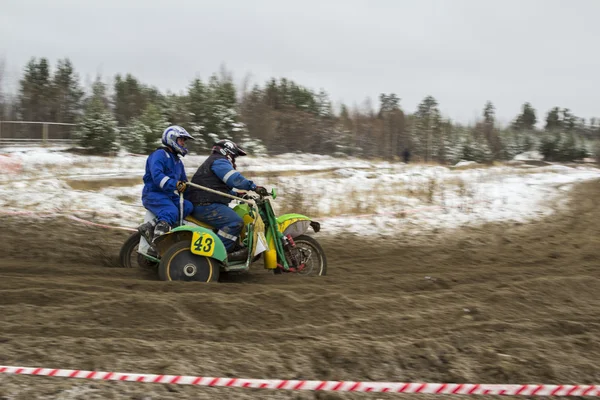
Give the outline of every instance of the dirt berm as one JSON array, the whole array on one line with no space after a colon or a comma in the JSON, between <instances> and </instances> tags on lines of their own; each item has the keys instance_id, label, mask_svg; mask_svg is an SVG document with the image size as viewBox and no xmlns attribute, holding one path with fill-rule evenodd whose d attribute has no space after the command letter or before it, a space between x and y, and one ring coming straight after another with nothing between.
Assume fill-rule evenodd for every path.
<instances>
[{"instance_id":1,"label":"dirt berm","mask_svg":"<svg viewBox=\"0 0 600 400\"><path fill-rule=\"evenodd\" d=\"M116 268L116 255L128 232L88 227L66 219L32 220L0 217L0 364L21 366L227 377L492 383L600 384L600 181L584 183L572 190L570 203L545 220L527 224L505 223L466 228L453 232L372 241L356 236L327 237L318 233L329 258L329 273L326 277L306 278L268 275L259 263L251 273L215 284L165 283L144 270ZM0 399L163 399L294 398L301 399L394 398L399 396L380 394L345 394L216 388L0 375Z\"/></svg>"}]
</instances>

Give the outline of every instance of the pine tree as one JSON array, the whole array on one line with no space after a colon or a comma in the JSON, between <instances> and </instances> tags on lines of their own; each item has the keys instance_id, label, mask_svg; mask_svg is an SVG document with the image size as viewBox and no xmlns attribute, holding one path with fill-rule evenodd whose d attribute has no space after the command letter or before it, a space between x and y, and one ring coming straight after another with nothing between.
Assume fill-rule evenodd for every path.
<instances>
[{"instance_id":1,"label":"pine tree","mask_svg":"<svg viewBox=\"0 0 600 400\"><path fill-rule=\"evenodd\" d=\"M461 148L461 155L460 159L467 161L476 161L477 157L477 151L474 144L471 135L466 135L461 138L462 145Z\"/></svg>"},{"instance_id":2,"label":"pine tree","mask_svg":"<svg viewBox=\"0 0 600 400\"><path fill-rule=\"evenodd\" d=\"M548 113L546 119L545 131L551 131L558 130L562 129L562 122L560 116L560 111L559 107L553 107Z\"/></svg>"},{"instance_id":3,"label":"pine tree","mask_svg":"<svg viewBox=\"0 0 600 400\"><path fill-rule=\"evenodd\" d=\"M332 104L327 93L324 89L321 89L316 97L317 109L317 113L319 117L328 118L333 116Z\"/></svg>"},{"instance_id":4,"label":"pine tree","mask_svg":"<svg viewBox=\"0 0 600 400\"><path fill-rule=\"evenodd\" d=\"M475 157L474 161L481 163L490 163L494 159L494 155L487 142L479 140L481 141L474 141L474 147Z\"/></svg>"},{"instance_id":5,"label":"pine tree","mask_svg":"<svg viewBox=\"0 0 600 400\"><path fill-rule=\"evenodd\" d=\"M502 132L499 138L501 145L501 151L498 156L500 159L509 160L513 159L515 156L529 149L529 146L526 142L526 135L520 133L520 132L509 129Z\"/></svg>"},{"instance_id":6,"label":"pine tree","mask_svg":"<svg viewBox=\"0 0 600 400\"><path fill-rule=\"evenodd\" d=\"M159 103L164 117L170 125L190 126L193 120L193 116L188 107L188 96L184 95L179 95L169 92L161 99Z\"/></svg>"},{"instance_id":7,"label":"pine tree","mask_svg":"<svg viewBox=\"0 0 600 400\"><path fill-rule=\"evenodd\" d=\"M460 147L462 151L460 160L473 161L480 163L488 163L493 160L494 156L486 140L478 140L477 136L472 129L466 129L460 140Z\"/></svg>"},{"instance_id":8,"label":"pine tree","mask_svg":"<svg viewBox=\"0 0 600 400\"><path fill-rule=\"evenodd\" d=\"M551 161L555 161L559 160L560 156L561 136L561 132L554 131L543 136L538 147L538 151L544 156L544 160Z\"/></svg>"},{"instance_id":9,"label":"pine tree","mask_svg":"<svg viewBox=\"0 0 600 400\"><path fill-rule=\"evenodd\" d=\"M441 124L441 131L442 137L441 141L443 150L440 154L440 162L444 164L460 162L461 151L460 144L460 138L461 130L459 126L454 126L451 120L444 120Z\"/></svg>"},{"instance_id":10,"label":"pine tree","mask_svg":"<svg viewBox=\"0 0 600 400\"><path fill-rule=\"evenodd\" d=\"M388 95L382 93L380 96L380 109L377 117L382 121L381 130L382 137L381 142L382 146L381 151L381 155L387 158L393 159L401 154L400 146L405 150L408 145L404 139L405 121L405 117L399 105L400 99L394 92Z\"/></svg>"},{"instance_id":11,"label":"pine tree","mask_svg":"<svg viewBox=\"0 0 600 400\"><path fill-rule=\"evenodd\" d=\"M331 154L337 151L341 133L337 124L337 119L334 114L332 105L328 94L324 89L320 89L319 93L315 96L316 106L316 113L312 113L307 119L313 124L313 128L309 128L312 134L307 135L307 142L305 148L306 151L319 154Z\"/></svg>"},{"instance_id":12,"label":"pine tree","mask_svg":"<svg viewBox=\"0 0 600 400\"><path fill-rule=\"evenodd\" d=\"M493 126L495 122L495 108L491 101L487 101L484 107L483 115L485 124Z\"/></svg>"},{"instance_id":13,"label":"pine tree","mask_svg":"<svg viewBox=\"0 0 600 400\"><path fill-rule=\"evenodd\" d=\"M567 132L560 135L561 136L560 146L558 150L558 161L572 161L576 159L578 155L578 151L574 134L571 132Z\"/></svg>"},{"instance_id":14,"label":"pine tree","mask_svg":"<svg viewBox=\"0 0 600 400\"><path fill-rule=\"evenodd\" d=\"M534 130L537 119L535 110L528 101L522 105L522 112L515 120L512 125L512 128L516 130L521 130L530 131Z\"/></svg>"},{"instance_id":15,"label":"pine tree","mask_svg":"<svg viewBox=\"0 0 600 400\"><path fill-rule=\"evenodd\" d=\"M52 89L49 64L46 58L41 58L38 63L33 57L25 67L25 72L23 77L20 81L19 98L19 113L22 119L28 121L50 121L52 102Z\"/></svg>"},{"instance_id":16,"label":"pine tree","mask_svg":"<svg viewBox=\"0 0 600 400\"><path fill-rule=\"evenodd\" d=\"M98 79L93 86L93 93L90 99L86 103L85 111L81 120L78 124L74 135L81 147L86 149L93 154L108 154L117 150L117 139L118 131L116 121L107 106L106 91L105 85Z\"/></svg>"},{"instance_id":17,"label":"pine tree","mask_svg":"<svg viewBox=\"0 0 600 400\"><path fill-rule=\"evenodd\" d=\"M161 136L164 131L169 125L168 121L165 119L160 110L155 104L149 104L140 117L134 118L121 137L122 146L135 153L139 153L148 154L155 150L161 143Z\"/></svg>"},{"instance_id":18,"label":"pine tree","mask_svg":"<svg viewBox=\"0 0 600 400\"><path fill-rule=\"evenodd\" d=\"M568 108L563 108L562 113L562 125L563 129L567 132L573 132L575 129L578 123L578 118L574 115L571 112Z\"/></svg>"},{"instance_id":19,"label":"pine tree","mask_svg":"<svg viewBox=\"0 0 600 400\"><path fill-rule=\"evenodd\" d=\"M479 141L485 142L482 148L484 152L491 151L491 159L497 158L502 152L502 144L497 130L495 127L495 108L491 101L487 101L484 107L483 114L484 119L483 124L479 127L481 132L481 137L478 138Z\"/></svg>"},{"instance_id":20,"label":"pine tree","mask_svg":"<svg viewBox=\"0 0 600 400\"><path fill-rule=\"evenodd\" d=\"M229 77L221 81L214 73L209 81L206 105L206 118L201 122L204 129L205 139L211 141L217 138L224 139L230 139L234 141L239 141L245 126L240 120L237 110L235 87Z\"/></svg>"},{"instance_id":21,"label":"pine tree","mask_svg":"<svg viewBox=\"0 0 600 400\"><path fill-rule=\"evenodd\" d=\"M197 124L204 124L207 118L208 110L208 93L207 89L199 77L192 81L188 87L187 96L187 108L190 114L191 121Z\"/></svg>"},{"instance_id":22,"label":"pine tree","mask_svg":"<svg viewBox=\"0 0 600 400\"><path fill-rule=\"evenodd\" d=\"M131 120L141 115L147 104L147 93L145 93L145 89L135 77L128 73L124 78L118 73L115 78L114 89L114 113L119 125L124 126L128 125Z\"/></svg>"},{"instance_id":23,"label":"pine tree","mask_svg":"<svg viewBox=\"0 0 600 400\"><path fill-rule=\"evenodd\" d=\"M593 146L593 144L583 138L577 138L576 143L577 152L576 153L576 160L582 160L584 159L592 156L594 151Z\"/></svg>"},{"instance_id":24,"label":"pine tree","mask_svg":"<svg viewBox=\"0 0 600 400\"><path fill-rule=\"evenodd\" d=\"M438 104L434 97L428 95L419 105L415 117L415 121L413 137L418 145L419 153L424 157L425 161L431 161L439 157L440 153L444 151L442 148L443 144L441 140L441 116L438 108Z\"/></svg>"},{"instance_id":25,"label":"pine tree","mask_svg":"<svg viewBox=\"0 0 600 400\"><path fill-rule=\"evenodd\" d=\"M53 116L52 120L58 122L73 123L81 113L81 104L84 92L79 83L79 76L75 73L70 59L58 60L57 67L52 82L52 92L54 96L52 111Z\"/></svg>"}]
</instances>

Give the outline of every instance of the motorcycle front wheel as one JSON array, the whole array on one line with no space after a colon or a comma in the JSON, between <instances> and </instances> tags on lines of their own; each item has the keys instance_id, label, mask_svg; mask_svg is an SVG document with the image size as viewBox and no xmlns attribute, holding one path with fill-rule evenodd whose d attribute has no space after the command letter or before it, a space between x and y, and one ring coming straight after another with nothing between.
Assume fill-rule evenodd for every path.
<instances>
[{"instance_id":1,"label":"motorcycle front wheel","mask_svg":"<svg viewBox=\"0 0 600 400\"><path fill-rule=\"evenodd\" d=\"M325 276L327 272L327 259L324 250L318 241L312 237L307 235L300 235L293 239L295 243L294 253L300 257L300 263L306 265L301 271L297 272L298 275L307 276Z\"/></svg>"}]
</instances>

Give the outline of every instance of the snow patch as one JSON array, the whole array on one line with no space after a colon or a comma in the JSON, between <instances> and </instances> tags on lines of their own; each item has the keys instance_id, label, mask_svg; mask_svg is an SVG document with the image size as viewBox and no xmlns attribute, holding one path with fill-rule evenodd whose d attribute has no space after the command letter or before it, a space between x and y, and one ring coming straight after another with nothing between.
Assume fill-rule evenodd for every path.
<instances>
[{"instance_id":1,"label":"snow patch","mask_svg":"<svg viewBox=\"0 0 600 400\"><path fill-rule=\"evenodd\" d=\"M515 160L522 161L533 160L537 161L541 161L545 158L544 157L539 151L527 151L529 152L524 152L516 155L513 159Z\"/></svg>"},{"instance_id":2,"label":"snow patch","mask_svg":"<svg viewBox=\"0 0 600 400\"><path fill-rule=\"evenodd\" d=\"M467 166L480 165L476 162L474 161L470 161L462 160L455 164L455 167L462 167Z\"/></svg>"},{"instance_id":3,"label":"snow patch","mask_svg":"<svg viewBox=\"0 0 600 400\"><path fill-rule=\"evenodd\" d=\"M400 235L440 228L452 228L491 221L512 221L525 222L554 212L547 202L565 194L575 182L600 178L600 170L590 165L567 166L563 165L525 166L518 165L490 166L460 169L455 166L474 166L474 162L460 162L452 167L368 161L350 157L342 159L331 156L289 153L273 157L241 157L237 168L248 178L268 188L275 187L279 197L273 201L276 212L296 212L311 216L321 222L322 234L352 232L361 235ZM134 182L144 174L146 157L125 153L118 157L85 156L52 149L20 147L4 151L11 161L20 161L23 169L15 180L15 172L0 167L0 209L8 211L30 211L70 213L99 223L135 227L141 222L145 211L141 203L142 184ZM183 159L189 177L207 156L189 155ZM72 180L78 180L85 189L75 190L68 184ZM84 184L93 180L88 187Z\"/></svg>"}]
</instances>

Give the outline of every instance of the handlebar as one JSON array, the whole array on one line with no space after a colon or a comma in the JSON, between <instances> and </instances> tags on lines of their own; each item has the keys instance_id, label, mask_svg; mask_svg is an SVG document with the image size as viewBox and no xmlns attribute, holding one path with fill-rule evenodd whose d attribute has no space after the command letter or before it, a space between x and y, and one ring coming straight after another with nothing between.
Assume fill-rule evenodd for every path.
<instances>
[{"instance_id":1,"label":"handlebar","mask_svg":"<svg viewBox=\"0 0 600 400\"><path fill-rule=\"evenodd\" d=\"M253 204L253 202L249 200L236 196L221 192L215 190L210 188L195 184L190 182L186 182L188 186L194 187L203 190L229 198L251 204ZM273 199L276 198L276 194L275 189L272 189L270 195ZM258 199L264 197L257 194L253 199L251 195L252 200Z\"/></svg>"}]
</instances>

